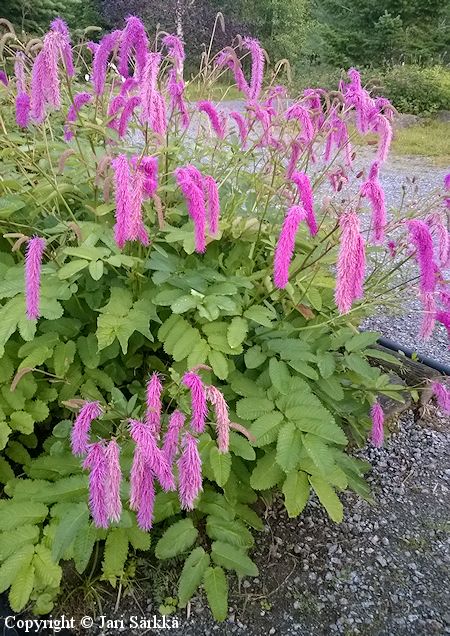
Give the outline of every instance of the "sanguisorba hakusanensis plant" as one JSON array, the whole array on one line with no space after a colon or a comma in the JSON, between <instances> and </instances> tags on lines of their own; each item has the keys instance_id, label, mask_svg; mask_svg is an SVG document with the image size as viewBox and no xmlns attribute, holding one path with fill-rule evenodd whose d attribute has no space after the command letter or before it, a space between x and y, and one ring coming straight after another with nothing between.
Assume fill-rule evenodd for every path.
<instances>
[{"instance_id":1,"label":"sanguisorba hakusanensis plant","mask_svg":"<svg viewBox=\"0 0 450 636\"><path fill-rule=\"evenodd\" d=\"M449 263L449 239L443 192L409 206L407 196L388 207L379 178L391 142L393 110L387 100L370 98L354 68L335 93L309 89L293 101L274 78L263 91L265 55L257 40L245 39L203 64L204 98L218 77L229 73L242 93L242 102L232 110L206 99L191 104L185 95L183 43L175 36L159 34L150 43L141 21L131 16L124 27L95 42L72 45L65 22L56 19L43 39L23 45L13 35L3 39L4 69L1 88L0 267L0 441L5 454L0 459L0 477L6 496L0 501L0 590L10 589L10 603L16 612L32 601L35 613L49 612L61 584L61 560L72 559L78 573L89 571L114 585L126 576L126 558L153 545L157 559L187 556L179 582L178 601L183 608L201 584L218 621L227 616L227 569L242 575L257 575L257 567L247 554L262 523L252 507L260 492L280 487L289 516L300 515L313 492L335 522L341 521L344 509L336 492L351 488L364 497L370 496L362 476L367 466L346 452L349 436L359 442L370 436L374 445L382 445L384 416L379 400L382 395L401 400L400 388L371 361L384 356L373 346L378 334L358 331L358 323L377 306L393 304L401 288L417 284L423 307L422 337L430 337L436 320L450 329L450 295L441 272ZM351 144L355 124L358 134L375 133L379 142L359 159ZM440 405L450 411L449 391L442 383L434 386ZM407 276L393 278L408 264Z\"/></svg>"}]
</instances>

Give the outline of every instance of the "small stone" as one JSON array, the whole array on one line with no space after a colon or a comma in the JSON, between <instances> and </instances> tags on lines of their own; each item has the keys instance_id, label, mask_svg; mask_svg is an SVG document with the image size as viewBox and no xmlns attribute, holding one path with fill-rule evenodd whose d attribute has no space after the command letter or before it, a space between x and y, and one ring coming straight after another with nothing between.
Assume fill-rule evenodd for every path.
<instances>
[{"instance_id":1,"label":"small stone","mask_svg":"<svg viewBox=\"0 0 450 636\"><path fill-rule=\"evenodd\" d=\"M387 562L385 558L381 555L377 555L376 560L382 567L386 567L387 566Z\"/></svg>"}]
</instances>

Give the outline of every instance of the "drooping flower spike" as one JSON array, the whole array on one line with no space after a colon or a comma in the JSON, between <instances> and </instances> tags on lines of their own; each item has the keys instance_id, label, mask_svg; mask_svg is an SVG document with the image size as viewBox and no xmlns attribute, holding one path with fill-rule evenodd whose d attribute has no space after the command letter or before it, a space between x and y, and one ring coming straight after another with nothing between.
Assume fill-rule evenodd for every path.
<instances>
[{"instance_id":1,"label":"drooping flower spike","mask_svg":"<svg viewBox=\"0 0 450 636\"><path fill-rule=\"evenodd\" d=\"M0 83L7 87L9 83L8 77L5 71L4 71L0 69Z\"/></svg>"},{"instance_id":2,"label":"drooping flower spike","mask_svg":"<svg viewBox=\"0 0 450 636\"><path fill-rule=\"evenodd\" d=\"M38 319L40 315L40 298L41 276L42 259L46 244L46 242L43 238L35 236L28 241L28 245L26 253L25 268L25 285L26 307L27 317L29 320Z\"/></svg>"},{"instance_id":3,"label":"drooping flower spike","mask_svg":"<svg viewBox=\"0 0 450 636\"><path fill-rule=\"evenodd\" d=\"M115 217L114 235L117 246L122 250L128 237L129 220L131 208L131 178L130 167L126 155L122 154L116 157L112 162L112 166L114 171L115 193L116 208Z\"/></svg>"},{"instance_id":4,"label":"drooping flower spike","mask_svg":"<svg viewBox=\"0 0 450 636\"><path fill-rule=\"evenodd\" d=\"M30 105L30 99L27 93L27 87L25 77L25 56L23 52L20 51L16 54L14 67L16 80L17 94L15 100L16 118L16 122L19 127L25 128L29 125Z\"/></svg>"},{"instance_id":5,"label":"drooping flower spike","mask_svg":"<svg viewBox=\"0 0 450 636\"><path fill-rule=\"evenodd\" d=\"M384 436L384 413L382 407L377 400L373 405L371 409L372 428L371 435L371 440L374 446L379 447L383 446Z\"/></svg>"},{"instance_id":6,"label":"drooping flower spike","mask_svg":"<svg viewBox=\"0 0 450 636\"><path fill-rule=\"evenodd\" d=\"M180 457L177 463L178 467L179 481L179 494L181 506L184 510L189 510L193 509L195 500L202 490L202 483L201 460L197 445L197 441L190 433L186 433L183 438L183 449Z\"/></svg>"},{"instance_id":7,"label":"drooping flower spike","mask_svg":"<svg viewBox=\"0 0 450 636\"><path fill-rule=\"evenodd\" d=\"M301 222L307 219L307 214L304 208L298 205L294 205L288 211L284 220L275 250L274 261L274 282L275 286L281 289L285 288L289 280L289 268L294 252L296 235Z\"/></svg>"},{"instance_id":8,"label":"drooping flower spike","mask_svg":"<svg viewBox=\"0 0 450 636\"><path fill-rule=\"evenodd\" d=\"M243 115L237 111L233 111L228 114L236 123L238 130L241 143L241 148L244 149L247 140L248 132L248 127L245 119Z\"/></svg>"},{"instance_id":9,"label":"drooping flower spike","mask_svg":"<svg viewBox=\"0 0 450 636\"><path fill-rule=\"evenodd\" d=\"M199 375L194 372L186 372L183 377L182 380L183 385L189 389L191 393L191 408L192 412L191 423L191 430L196 433L201 433L204 431L206 419L208 411L206 394L204 385Z\"/></svg>"},{"instance_id":10,"label":"drooping flower spike","mask_svg":"<svg viewBox=\"0 0 450 636\"><path fill-rule=\"evenodd\" d=\"M86 457L83 463L83 469L90 469L89 480L89 504L94 524L98 527L108 529L109 522L108 495L108 462L106 456L106 451L104 441L100 441L89 446Z\"/></svg>"},{"instance_id":11,"label":"drooping flower spike","mask_svg":"<svg viewBox=\"0 0 450 636\"><path fill-rule=\"evenodd\" d=\"M83 455L87 453L89 445L89 434L92 422L102 415L103 411L98 401L86 402L80 410L74 423L71 434L71 447L73 455Z\"/></svg>"},{"instance_id":12,"label":"drooping flower spike","mask_svg":"<svg viewBox=\"0 0 450 636\"><path fill-rule=\"evenodd\" d=\"M176 73L181 77L183 73L183 68L185 57L184 45L182 41L177 35L169 34L164 36L162 40L163 45L167 47L168 51L168 55L173 59L175 66Z\"/></svg>"},{"instance_id":13,"label":"drooping flower spike","mask_svg":"<svg viewBox=\"0 0 450 636\"><path fill-rule=\"evenodd\" d=\"M215 411L217 434L218 446L219 452L224 453L228 452L229 448L229 441L230 423L228 406L222 392L214 386L208 386L206 389L207 400L214 405Z\"/></svg>"},{"instance_id":14,"label":"drooping flower spike","mask_svg":"<svg viewBox=\"0 0 450 636\"><path fill-rule=\"evenodd\" d=\"M411 242L416 249L416 259L419 265L420 277L420 291L425 294L434 291L436 283L436 266L433 259L433 243L430 231L426 223L422 220L415 219L406 221L406 224Z\"/></svg>"},{"instance_id":15,"label":"drooping flower spike","mask_svg":"<svg viewBox=\"0 0 450 636\"><path fill-rule=\"evenodd\" d=\"M265 61L264 52L258 40L252 38L246 37L243 42L243 46L250 52L252 61L251 72L251 77L248 94L248 99L256 101L258 98L262 88L264 72L264 65Z\"/></svg>"},{"instance_id":16,"label":"drooping flower spike","mask_svg":"<svg viewBox=\"0 0 450 636\"><path fill-rule=\"evenodd\" d=\"M438 405L442 410L445 414L450 414L450 391L447 386L439 382L433 381L431 387L433 392L436 397Z\"/></svg>"},{"instance_id":17,"label":"drooping flower spike","mask_svg":"<svg viewBox=\"0 0 450 636\"><path fill-rule=\"evenodd\" d=\"M161 425L161 418L162 402L161 397L163 389L163 386L161 382L160 375L156 372L154 372L147 384L146 391L146 408L147 406L145 422L155 437L159 436Z\"/></svg>"},{"instance_id":18,"label":"drooping flower spike","mask_svg":"<svg viewBox=\"0 0 450 636\"><path fill-rule=\"evenodd\" d=\"M82 107L92 101L92 95L86 92L81 92L74 95L74 100L69 109L66 119L66 123L64 129L64 140L69 141L75 136L70 126L70 124L76 121L79 112Z\"/></svg>"},{"instance_id":19,"label":"drooping flower spike","mask_svg":"<svg viewBox=\"0 0 450 636\"><path fill-rule=\"evenodd\" d=\"M214 105L209 100L204 100L197 103L197 110L200 112L204 112L208 117L212 128L219 139L224 139L226 128L225 129L226 122L225 118L223 114L218 112Z\"/></svg>"},{"instance_id":20,"label":"drooping flower spike","mask_svg":"<svg viewBox=\"0 0 450 636\"><path fill-rule=\"evenodd\" d=\"M181 124L183 128L188 128L190 121L190 117L184 98L185 82L181 79L177 80L177 74L174 68L170 70L168 78L167 86L170 98L170 109L171 117L176 110L179 112L181 119Z\"/></svg>"},{"instance_id":21,"label":"drooping flower spike","mask_svg":"<svg viewBox=\"0 0 450 636\"><path fill-rule=\"evenodd\" d=\"M306 222L312 236L317 235L318 227L314 212L313 193L311 183L307 174L303 172L294 172L291 177L292 182L297 186L301 203L306 212Z\"/></svg>"},{"instance_id":22,"label":"drooping flower spike","mask_svg":"<svg viewBox=\"0 0 450 636\"><path fill-rule=\"evenodd\" d=\"M120 447L114 438L107 444L105 453L107 468L107 512L109 521L114 522L119 522L121 517L122 509L122 504L120 494L120 487L122 480L122 474L120 464Z\"/></svg>"},{"instance_id":23,"label":"drooping flower spike","mask_svg":"<svg viewBox=\"0 0 450 636\"><path fill-rule=\"evenodd\" d=\"M345 213L340 217L339 222L342 232L337 265L337 274L335 296L336 304L341 314L349 312L354 301L362 297L363 293L363 284L365 273L365 266L366 262L365 253L365 243L363 238L360 233L360 224L359 219L356 213L351 211Z\"/></svg>"},{"instance_id":24,"label":"drooping flower spike","mask_svg":"<svg viewBox=\"0 0 450 636\"><path fill-rule=\"evenodd\" d=\"M432 292L421 293L420 296L423 312L419 335L420 338L425 341L430 338L434 330L436 311L437 310L435 298Z\"/></svg>"},{"instance_id":25,"label":"drooping flower spike","mask_svg":"<svg viewBox=\"0 0 450 636\"><path fill-rule=\"evenodd\" d=\"M213 177L206 174L203 179L203 187L205 194L208 229L211 236L216 238L219 228L220 206L218 187L217 183Z\"/></svg>"},{"instance_id":26,"label":"drooping flower spike","mask_svg":"<svg viewBox=\"0 0 450 636\"><path fill-rule=\"evenodd\" d=\"M99 46L95 48L92 69L92 80L95 94L99 96L104 93L107 70L109 58L112 55L118 44L122 33L120 30L116 30L104 36L100 42Z\"/></svg>"},{"instance_id":27,"label":"drooping flower spike","mask_svg":"<svg viewBox=\"0 0 450 636\"><path fill-rule=\"evenodd\" d=\"M151 471L158 480L164 491L175 490L175 483L171 468L164 454L157 444L155 437L146 423L131 419L129 420L130 428L130 434L143 458L145 464Z\"/></svg>"},{"instance_id":28,"label":"drooping flower spike","mask_svg":"<svg viewBox=\"0 0 450 636\"><path fill-rule=\"evenodd\" d=\"M169 465L172 465L178 450L180 433L185 424L186 419L183 413L179 410L175 410L170 417L167 431L164 437L163 452L167 459Z\"/></svg>"},{"instance_id":29,"label":"drooping flower spike","mask_svg":"<svg viewBox=\"0 0 450 636\"><path fill-rule=\"evenodd\" d=\"M135 16L130 16L126 18L126 25L124 29L121 33L118 61L118 69L122 76L129 77L129 64L133 51L135 55L135 77L141 80L146 61L147 53L149 45L148 40L144 26L140 19Z\"/></svg>"},{"instance_id":30,"label":"drooping flower spike","mask_svg":"<svg viewBox=\"0 0 450 636\"><path fill-rule=\"evenodd\" d=\"M369 178L362 185L360 191L361 196L367 198L370 202L372 213L371 225L372 229L372 237L375 244L379 244L383 243L385 236L385 228L387 220L384 191L378 178L379 166L378 162L374 162L370 171Z\"/></svg>"},{"instance_id":31,"label":"drooping flower spike","mask_svg":"<svg viewBox=\"0 0 450 636\"><path fill-rule=\"evenodd\" d=\"M175 169L175 176L178 183L186 200L188 212L194 224L195 250L200 253L206 252L206 213L205 198L203 190L203 178L200 172L192 165L186 166Z\"/></svg>"}]
</instances>

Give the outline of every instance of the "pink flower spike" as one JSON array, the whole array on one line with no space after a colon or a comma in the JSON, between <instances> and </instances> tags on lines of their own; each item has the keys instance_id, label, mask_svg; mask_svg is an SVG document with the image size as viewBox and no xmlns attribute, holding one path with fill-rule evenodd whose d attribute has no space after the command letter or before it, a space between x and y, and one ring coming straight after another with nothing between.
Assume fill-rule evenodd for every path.
<instances>
[{"instance_id":1,"label":"pink flower spike","mask_svg":"<svg viewBox=\"0 0 450 636\"><path fill-rule=\"evenodd\" d=\"M182 41L177 35L169 34L162 38L162 44L167 47L168 51L168 55L173 59L175 65L176 71L181 76L183 72L183 66L185 58L184 46Z\"/></svg>"},{"instance_id":2,"label":"pink flower spike","mask_svg":"<svg viewBox=\"0 0 450 636\"><path fill-rule=\"evenodd\" d=\"M41 275L42 259L46 244L45 239L35 236L28 241L28 245L26 253L25 268L25 285L26 305L27 317L29 320L38 319L40 315L40 293Z\"/></svg>"},{"instance_id":3,"label":"pink flower spike","mask_svg":"<svg viewBox=\"0 0 450 636\"><path fill-rule=\"evenodd\" d=\"M207 386L206 391L207 398L215 408L215 412L217 432L218 450L222 453L227 453L229 449L229 439L230 423L228 406L221 391L213 386Z\"/></svg>"},{"instance_id":4,"label":"pink flower spike","mask_svg":"<svg viewBox=\"0 0 450 636\"><path fill-rule=\"evenodd\" d=\"M17 92L18 94L27 92L27 89L25 77L25 54L20 51L16 53L14 65Z\"/></svg>"},{"instance_id":5,"label":"pink flower spike","mask_svg":"<svg viewBox=\"0 0 450 636\"><path fill-rule=\"evenodd\" d=\"M160 448L158 447L154 436L146 424L136 420L130 420L130 433L132 438L136 443L145 463L151 470L160 482L162 488L166 491L175 490L175 484L171 468L166 458Z\"/></svg>"},{"instance_id":6,"label":"pink flower spike","mask_svg":"<svg viewBox=\"0 0 450 636\"><path fill-rule=\"evenodd\" d=\"M140 96L131 96L126 102L119 120L118 131L119 136L122 140L124 138L128 130L128 126L131 119L133 117L134 111L140 103Z\"/></svg>"},{"instance_id":7,"label":"pink flower spike","mask_svg":"<svg viewBox=\"0 0 450 636\"><path fill-rule=\"evenodd\" d=\"M107 490L108 468L104 444L103 441L92 444L88 447L87 455L83 464L83 469L90 469L89 482L89 504L94 523L97 527L108 528L108 507Z\"/></svg>"},{"instance_id":8,"label":"pink flower spike","mask_svg":"<svg viewBox=\"0 0 450 636\"><path fill-rule=\"evenodd\" d=\"M8 86L9 82L8 78L5 72L6 71L0 70L0 84L1 82L4 86Z\"/></svg>"},{"instance_id":9,"label":"pink flower spike","mask_svg":"<svg viewBox=\"0 0 450 636\"><path fill-rule=\"evenodd\" d=\"M263 81L265 57L264 56L264 52L258 40L246 37L243 43L245 48L250 52L252 60L252 67L251 78L248 97L252 100L257 100L261 91Z\"/></svg>"},{"instance_id":10,"label":"pink flower spike","mask_svg":"<svg viewBox=\"0 0 450 636\"><path fill-rule=\"evenodd\" d=\"M375 131L379 134L379 143L377 155L377 161L381 163L385 162L388 156L392 139L393 134L392 127L388 120L385 116L379 114L376 118L374 126Z\"/></svg>"},{"instance_id":11,"label":"pink flower spike","mask_svg":"<svg viewBox=\"0 0 450 636\"><path fill-rule=\"evenodd\" d=\"M410 239L416 250L416 259L419 265L420 275L420 288L422 293L425 293L434 291L436 280L436 268L433 259L433 244L431 234L427 224L423 221L415 219L405 222L408 230Z\"/></svg>"},{"instance_id":12,"label":"pink flower spike","mask_svg":"<svg viewBox=\"0 0 450 636\"><path fill-rule=\"evenodd\" d=\"M115 217L116 221L114 228L114 234L116 243L120 249L122 249L128 237L128 231L130 222L131 206L132 205L130 184L131 182L130 168L126 155L122 154L116 157L112 162L112 166L114 171L115 191L116 211Z\"/></svg>"},{"instance_id":13,"label":"pink flower spike","mask_svg":"<svg viewBox=\"0 0 450 636\"><path fill-rule=\"evenodd\" d=\"M30 115L30 100L29 96L25 93L19 93L16 97L15 103L16 113L16 122L19 127L24 128L28 127L29 123Z\"/></svg>"},{"instance_id":14,"label":"pink flower spike","mask_svg":"<svg viewBox=\"0 0 450 636\"><path fill-rule=\"evenodd\" d=\"M195 250L199 253L205 252L206 248L206 214L205 199L203 189L203 178L200 172L192 165L175 169L175 176L178 184L186 200L188 212L194 224L195 246Z\"/></svg>"},{"instance_id":15,"label":"pink flower spike","mask_svg":"<svg viewBox=\"0 0 450 636\"><path fill-rule=\"evenodd\" d=\"M66 122L64 136L65 140L69 141L73 138L74 134L69 125L71 123L75 122L77 118L79 112L82 107L92 101L92 96L86 92L81 92L74 95L74 100L70 107L66 118Z\"/></svg>"},{"instance_id":16,"label":"pink flower spike","mask_svg":"<svg viewBox=\"0 0 450 636\"><path fill-rule=\"evenodd\" d=\"M247 140L248 132L248 128L245 119L242 114L236 111L234 111L229 113L229 115L236 123L238 130L241 143L241 148L244 148Z\"/></svg>"},{"instance_id":17,"label":"pink flower spike","mask_svg":"<svg viewBox=\"0 0 450 636\"><path fill-rule=\"evenodd\" d=\"M445 328L447 332L449 338L450 340L450 312L446 311L444 311L438 310L435 315L435 319L442 324Z\"/></svg>"},{"instance_id":18,"label":"pink flower spike","mask_svg":"<svg viewBox=\"0 0 450 636\"><path fill-rule=\"evenodd\" d=\"M238 90L244 93L245 96L250 99L250 92L251 90L244 76L240 62L233 49L225 49L216 56L215 65L218 67L228 67L233 73Z\"/></svg>"},{"instance_id":19,"label":"pink flower spike","mask_svg":"<svg viewBox=\"0 0 450 636\"><path fill-rule=\"evenodd\" d=\"M180 433L185 423L185 418L184 414L177 410L175 410L170 417L167 431L164 438L163 453L166 457L169 465L172 465L178 449L179 439Z\"/></svg>"},{"instance_id":20,"label":"pink flower spike","mask_svg":"<svg viewBox=\"0 0 450 636\"><path fill-rule=\"evenodd\" d=\"M158 185L158 159L155 157L147 156L142 157L140 162L139 169L143 171L145 176L144 185L144 193L146 197L152 197L155 193L157 189Z\"/></svg>"},{"instance_id":21,"label":"pink flower spike","mask_svg":"<svg viewBox=\"0 0 450 636\"><path fill-rule=\"evenodd\" d=\"M142 207L144 195L144 187L146 180L146 176L144 171L137 169L133 174L131 182L131 207L128 219L128 225L126 235L126 239L132 241L140 241L144 246L148 246L150 242L143 220L142 213Z\"/></svg>"},{"instance_id":22,"label":"pink flower spike","mask_svg":"<svg viewBox=\"0 0 450 636\"><path fill-rule=\"evenodd\" d=\"M122 504L120 496L120 487L122 479L122 475L119 458L120 458L120 448L115 439L112 439L107 445L105 453L107 465L107 488L106 492L107 498L107 503L108 519L113 522L119 522L121 517L122 509Z\"/></svg>"},{"instance_id":23,"label":"pink flower spike","mask_svg":"<svg viewBox=\"0 0 450 636\"><path fill-rule=\"evenodd\" d=\"M149 44L144 25L138 17L134 16L130 16L126 18L126 25L121 35L118 65L118 69L122 76L128 77L129 73L128 65L132 53L134 50L136 62L135 77L141 78L146 61L147 53Z\"/></svg>"},{"instance_id":24,"label":"pink flower spike","mask_svg":"<svg viewBox=\"0 0 450 636\"><path fill-rule=\"evenodd\" d=\"M209 232L212 237L216 237L218 233L219 229L220 205L218 187L216 181L212 176L206 175L203 182L204 189L206 196L206 206L208 225Z\"/></svg>"},{"instance_id":25,"label":"pink flower spike","mask_svg":"<svg viewBox=\"0 0 450 636\"><path fill-rule=\"evenodd\" d=\"M163 386L160 379L160 375L155 371L147 383L146 390L146 401L147 409L145 422L153 434L153 435L158 436L160 432L161 424L161 414L162 406L161 395L163 390Z\"/></svg>"},{"instance_id":26,"label":"pink flower spike","mask_svg":"<svg viewBox=\"0 0 450 636\"><path fill-rule=\"evenodd\" d=\"M137 514L137 524L142 530L147 531L152 528L155 496L154 478L150 470L144 471L144 477L141 488L139 508Z\"/></svg>"},{"instance_id":27,"label":"pink flower spike","mask_svg":"<svg viewBox=\"0 0 450 636\"><path fill-rule=\"evenodd\" d=\"M280 289L285 288L289 280L289 268L294 252L296 235L301 221L306 220L307 214L302 206L295 205L289 209L285 217L275 250L274 261L274 285Z\"/></svg>"},{"instance_id":28,"label":"pink flower spike","mask_svg":"<svg viewBox=\"0 0 450 636\"><path fill-rule=\"evenodd\" d=\"M335 301L341 314L349 312L355 299L361 298L363 293L363 284L365 272L365 243L360 233L360 225L358 217L354 212L347 212L340 217L339 223L342 230L340 250L338 255L336 289L335 292Z\"/></svg>"},{"instance_id":29,"label":"pink flower spike","mask_svg":"<svg viewBox=\"0 0 450 636\"><path fill-rule=\"evenodd\" d=\"M297 186L300 197L301 203L306 212L306 222L312 236L317 235L318 227L313 208L313 192L309 178L305 172L294 172L291 177L291 179Z\"/></svg>"},{"instance_id":30,"label":"pink flower spike","mask_svg":"<svg viewBox=\"0 0 450 636\"><path fill-rule=\"evenodd\" d=\"M193 372L186 372L183 377L182 381L183 385L189 389L191 393L191 408L192 412L191 427L192 431L196 433L201 433L204 431L207 414L208 413L205 389L202 381L199 375Z\"/></svg>"},{"instance_id":31,"label":"pink flower spike","mask_svg":"<svg viewBox=\"0 0 450 636\"><path fill-rule=\"evenodd\" d=\"M447 386L441 383L434 381L431 386L433 392L436 397L438 405L442 410L445 414L450 414L450 391Z\"/></svg>"},{"instance_id":32,"label":"pink flower spike","mask_svg":"<svg viewBox=\"0 0 450 636\"><path fill-rule=\"evenodd\" d=\"M167 87L170 98L170 106L171 116L174 112L176 108L180 114L182 127L186 129L189 125L190 121L189 113L183 96L185 88L185 82L181 79L177 82L177 72L172 68L168 77Z\"/></svg>"},{"instance_id":33,"label":"pink flower spike","mask_svg":"<svg viewBox=\"0 0 450 636\"><path fill-rule=\"evenodd\" d=\"M50 27L53 31L58 32L61 36L61 53L66 71L69 77L73 77L75 73L70 37L68 26L65 21L58 17L51 22Z\"/></svg>"},{"instance_id":34,"label":"pink flower spike","mask_svg":"<svg viewBox=\"0 0 450 636\"><path fill-rule=\"evenodd\" d=\"M215 133L219 139L224 139L225 133L225 119L222 113L218 112L215 107L210 101L205 100L197 102L197 110L200 112L204 112L208 117L210 121L212 127Z\"/></svg>"},{"instance_id":35,"label":"pink flower spike","mask_svg":"<svg viewBox=\"0 0 450 636\"><path fill-rule=\"evenodd\" d=\"M89 433L92 422L103 414L103 411L98 401L86 402L80 410L74 423L71 434L71 447L73 455L83 455L88 452L89 442Z\"/></svg>"},{"instance_id":36,"label":"pink flower spike","mask_svg":"<svg viewBox=\"0 0 450 636\"><path fill-rule=\"evenodd\" d=\"M384 413L382 408L380 404L376 401L373 405L371 409L372 428L371 435L371 440L374 446L379 447L383 446L384 436Z\"/></svg>"},{"instance_id":37,"label":"pink flower spike","mask_svg":"<svg viewBox=\"0 0 450 636\"><path fill-rule=\"evenodd\" d=\"M186 433L183 438L183 451L178 461L179 485L179 495L182 508L188 510L192 510L194 506L194 501L202 490L202 483L201 460L198 450L197 441L190 433Z\"/></svg>"},{"instance_id":38,"label":"pink flower spike","mask_svg":"<svg viewBox=\"0 0 450 636\"><path fill-rule=\"evenodd\" d=\"M157 92L157 80L161 58L161 54L156 52L149 52L146 57L146 62L143 72L142 81L140 87L140 91L142 110L142 119L144 123L148 123L154 130L155 106L155 96Z\"/></svg>"},{"instance_id":39,"label":"pink flower spike","mask_svg":"<svg viewBox=\"0 0 450 636\"><path fill-rule=\"evenodd\" d=\"M130 473L130 497L129 506L131 510L138 511L144 489L145 478L150 472L145 470L145 461L141 451L137 445L134 452L132 467Z\"/></svg>"},{"instance_id":40,"label":"pink flower spike","mask_svg":"<svg viewBox=\"0 0 450 636\"><path fill-rule=\"evenodd\" d=\"M114 51L121 37L122 31L116 30L103 37L98 46L95 48L92 66L92 80L95 94L99 96L104 93L107 70L109 57Z\"/></svg>"},{"instance_id":41,"label":"pink flower spike","mask_svg":"<svg viewBox=\"0 0 450 636\"><path fill-rule=\"evenodd\" d=\"M366 197L370 203L372 211L372 217L371 222L373 233L373 240L375 244L379 244L383 243L385 236L385 228L387 221L387 216L386 212L384 191L378 179L378 164L376 161L371 168L371 173L368 180L362 184L360 191L361 196Z\"/></svg>"}]
</instances>

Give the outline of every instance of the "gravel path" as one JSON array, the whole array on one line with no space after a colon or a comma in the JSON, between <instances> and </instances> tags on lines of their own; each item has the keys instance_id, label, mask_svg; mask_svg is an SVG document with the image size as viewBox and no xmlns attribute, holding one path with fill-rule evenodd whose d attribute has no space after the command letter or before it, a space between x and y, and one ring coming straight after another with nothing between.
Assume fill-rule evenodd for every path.
<instances>
[{"instance_id":1,"label":"gravel path","mask_svg":"<svg viewBox=\"0 0 450 636\"><path fill-rule=\"evenodd\" d=\"M418 423L411 412L404 413L385 447L381 449L368 448L358 453L374 465L368 477L372 490L374 502L370 504L349 493L342 495L345 511L344 521L339 525L331 522L313 498L299 519L288 519L280 501L273 502L265 513L265 531L256 536L256 547L252 555L260 570L259 579L232 580L230 592L230 610L228 619L222 624L215 623L201 597L192 599L189 619L184 612L177 615L181 628L163 632L175 636L196 636L231 635L328 636L334 634L373 636L426 636L434 634L450 634L450 497L450 433L448 418L443 418L434 406L428 405L427 412ZM114 618L124 618L126 625L130 615L151 615L158 612L157 590L161 587L160 576L151 576L132 597L124 598ZM113 618L113 598L110 607L103 607L103 614ZM97 634L116 634L117 630L97 630ZM167 596L176 593L167 583ZM126 628L125 633L145 634ZM147 563L144 576L149 572Z\"/></svg>"}]
</instances>

